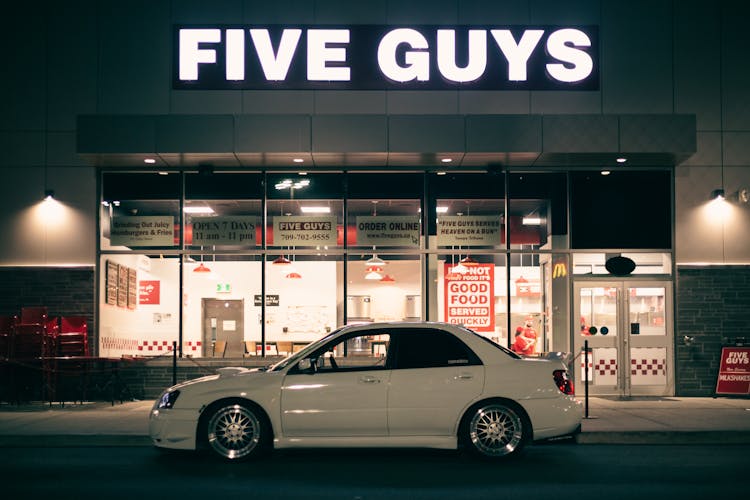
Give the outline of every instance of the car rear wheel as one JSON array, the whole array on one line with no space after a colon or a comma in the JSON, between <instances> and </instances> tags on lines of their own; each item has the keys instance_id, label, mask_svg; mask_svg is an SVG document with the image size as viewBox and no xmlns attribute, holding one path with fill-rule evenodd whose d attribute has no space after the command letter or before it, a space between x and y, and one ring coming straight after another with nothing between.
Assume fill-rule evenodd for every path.
<instances>
[{"instance_id":1,"label":"car rear wheel","mask_svg":"<svg viewBox=\"0 0 750 500\"><path fill-rule=\"evenodd\" d=\"M211 450L223 459L232 460L240 460L247 459L257 456L265 449L270 437L270 432L265 422L265 418L259 410L248 405L232 403L216 407L209 417L205 432L207 442Z\"/></svg>"},{"instance_id":2,"label":"car rear wheel","mask_svg":"<svg viewBox=\"0 0 750 500\"><path fill-rule=\"evenodd\" d=\"M468 413L462 428L462 438L466 447L479 456L486 458L503 458L520 453L526 443L530 429L521 411L509 404L498 402L490 402L476 407Z\"/></svg>"}]
</instances>

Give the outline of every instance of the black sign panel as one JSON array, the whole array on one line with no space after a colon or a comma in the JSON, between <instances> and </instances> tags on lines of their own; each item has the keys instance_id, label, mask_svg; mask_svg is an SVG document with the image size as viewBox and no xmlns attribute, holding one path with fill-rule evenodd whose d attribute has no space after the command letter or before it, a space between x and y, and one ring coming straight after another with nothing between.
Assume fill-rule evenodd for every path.
<instances>
[{"instance_id":1,"label":"black sign panel","mask_svg":"<svg viewBox=\"0 0 750 500\"><path fill-rule=\"evenodd\" d=\"M173 33L173 88L184 90L246 90L250 89L279 90L599 90L599 49L598 28L594 26L397 26L375 25L334 26L278 25L177 25Z\"/></svg>"},{"instance_id":2,"label":"black sign panel","mask_svg":"<svg viewBox=\"0 0 750 500\"><path fill-rule=\"evenodd\" d=\"M279 307L279 295L266 295L266 306L274 306ZM258 307L262 306L262 295L254 295L254 306Z\"/></svg>"}]
</instances>

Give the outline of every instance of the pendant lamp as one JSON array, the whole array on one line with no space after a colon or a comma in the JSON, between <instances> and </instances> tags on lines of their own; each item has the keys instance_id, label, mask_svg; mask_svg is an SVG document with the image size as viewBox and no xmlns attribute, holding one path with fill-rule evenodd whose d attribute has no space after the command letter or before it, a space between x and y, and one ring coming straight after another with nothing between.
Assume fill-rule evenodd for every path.
<instances>
[{"instance_id":1,"label":"pendant lamp","mask_svg":"<svg viewBox=\"0 0 750 500\"><path fill-rule=\"evenodd\" d=\"M210 268L209 268L202 263L204 262L201 262L193 271L193 272L202 273L207 273L211 272Z\"/></svg>"},{"instance_id":2,"label":"pendant lamp","mask_svg":"<svg viewBox=\"0 0 750 500\"><path fill-rule=\"evenodd\" d=\"M291 261L284 256L282 255L280 256L274 260L272 262L273 265L287 265L291 264Z\"/></svg>"}]
</instances>

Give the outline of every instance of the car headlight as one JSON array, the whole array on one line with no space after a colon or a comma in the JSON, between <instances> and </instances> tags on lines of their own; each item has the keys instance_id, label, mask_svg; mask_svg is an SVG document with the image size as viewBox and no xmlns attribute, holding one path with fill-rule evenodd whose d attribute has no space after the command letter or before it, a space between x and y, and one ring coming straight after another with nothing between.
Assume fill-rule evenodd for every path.
<instances>
[{"instance_id":1,"label":"car headlight","mask_svg":"<svg viewBox=\"0 0 750 500\"><path fill-rule=\"evenodd\" d=\"M174 405L176 401L180 394L180 390L176 390L170 391L164 393L161 397L156 408L161 409L171 409Z\"/></svg>"}]
</instances>

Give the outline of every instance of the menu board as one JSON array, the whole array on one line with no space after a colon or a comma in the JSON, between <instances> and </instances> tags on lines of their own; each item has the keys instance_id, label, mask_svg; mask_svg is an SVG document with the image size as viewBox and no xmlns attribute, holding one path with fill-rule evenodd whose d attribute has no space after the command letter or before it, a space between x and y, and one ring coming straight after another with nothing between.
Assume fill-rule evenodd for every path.
<instances>
[{"instance_id":1,"label":"menu board","mask_svg":"<svg viewBox=\"0 0 750 500\"><path fill-rule=\"evenodd\" d=\"M106 264L106 303L109 305L117 305L117 297L119 265L107 259Z\"/></svg>"},{"instance_id":2,"label":"menu board","mask_svg":"<svg viewBox=\"0 0 750 500\"><path fill-rule=\"evenodd\" d=\"M135 309L137 305L138 295L137 271L128 267L109 260L106 260L106 274L105 279L106 295L105 300L106 304L131 309Z\"/></svg>"},{"instance_id":3,"label":"menu board","mask_svg":"<svg viewBox=\"0 0 750 500\"><path fill-rule=\"evenodd\" d=\"M136 307L138 297L137 290L138 283L137 282L137 273L135 269L130 269L129 267L128 272L127 301L127 305L128 309L135 309Z\"/></svg>"}]
</instances>

